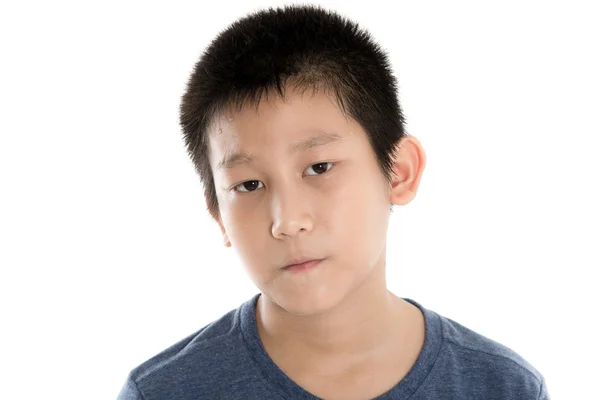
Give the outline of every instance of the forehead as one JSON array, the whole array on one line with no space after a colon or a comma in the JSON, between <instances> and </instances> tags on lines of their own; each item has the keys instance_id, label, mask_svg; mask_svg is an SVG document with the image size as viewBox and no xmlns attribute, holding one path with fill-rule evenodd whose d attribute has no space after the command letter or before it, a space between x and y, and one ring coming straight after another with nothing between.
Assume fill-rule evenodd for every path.
<instances>
[{"instance_id":1,"label":"forehead","mask_svg":"<svg viewBox=\"0 0 600 400\"><path fill-rule=\"evenodd\" d=\"M318 136L338 136L344 141L355 136L357 132L362 131L360 125L350 118L343 114L333 99L329 96L321 93L313 94L300 94L293 91L284 98L271 98L261 101L258 107L252 106L245 107L240 111L227 110L216 118L208 131L211 157L211 164L214 169L216 165L227 153L244 151L256 153L286 151L296 143L300 146L303 140Z\"/></svg>"}]
</instances>

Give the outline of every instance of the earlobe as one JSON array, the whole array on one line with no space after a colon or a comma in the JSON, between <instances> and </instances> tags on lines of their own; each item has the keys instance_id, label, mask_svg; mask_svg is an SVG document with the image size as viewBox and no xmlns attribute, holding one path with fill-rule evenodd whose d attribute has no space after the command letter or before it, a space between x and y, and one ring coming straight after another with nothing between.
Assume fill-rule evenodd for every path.
<instances>
[{"instance_id":1,"label":"earlobe","mask_svg":"<svg viewBox=\"0 0 600 400\"><path fill-rule=\"evenodd\" d=\"M390 202L396 205L405 205L411 202L415 198L426 162L426 156L423 148L420 142L416 137L410 135L402 138L397 146L395 151L393 171L394 175L390 191Z\"/></svg>"},{"instance_id":2,"label":"earlobe","mask_svg":"<svg viewBox=\"0 0 600 400\"><path fill-rule=\"evenodd\" d=\"M225 247L231 247L231 243L228 238L226 233L225 235L224 233L224 243Z\"/></svg>"},{"instance_id":3,"label":"earlobe","mask_svg":"<svg viewBox=\"0 0 600 400\"><path fill-rule=\"evenodd\" d=\"M229 239L223 224L222 223L220 219L217 219L216 221L221 231L221 233L223 237L223 242L226 248L227 247L231 247L231 243Z\"/></svg>"}]
</instances>

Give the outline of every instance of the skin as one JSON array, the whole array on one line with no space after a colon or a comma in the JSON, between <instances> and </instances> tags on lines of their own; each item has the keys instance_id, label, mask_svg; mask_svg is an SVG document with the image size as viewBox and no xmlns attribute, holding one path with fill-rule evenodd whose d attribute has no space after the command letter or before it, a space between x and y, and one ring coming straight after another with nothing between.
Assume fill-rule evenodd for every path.
<instances>
[{"instance_id":1,"label":"skin","mask_svg":"<svg viewBox=\"0 0 600 400\"><path fill-rule=\"evenodd\" d=\"M421 312L414 306L387 290L385 276L386 241L389 215L389 204L406 205L415 197L426 161L425 153L419 141L412 135L404 137L394 152L394 182L390 185L385 181L365 132L357 122L343 114L329 96L322 93L303 95L290 91L284 98L270 96L257 107L248 107L237 113L228 112L215 120L210 131L210 158L221 216L217 220L225 245L236 250L261 294L257 304L257 322L259 334L266 351L278 366L297 383L315 395L330 399L372 398L388 390L404 377L416 360L424 342L424 321ZM298 273L280 269L296 257L324 259L317 267ZM337 134L339 140L291 152L291 146L322 133ZM226 156L238 152L246 152L253 156L252 161L235 163L228 168L220 168L219 164Z\"/></svg>"}]
</instances>

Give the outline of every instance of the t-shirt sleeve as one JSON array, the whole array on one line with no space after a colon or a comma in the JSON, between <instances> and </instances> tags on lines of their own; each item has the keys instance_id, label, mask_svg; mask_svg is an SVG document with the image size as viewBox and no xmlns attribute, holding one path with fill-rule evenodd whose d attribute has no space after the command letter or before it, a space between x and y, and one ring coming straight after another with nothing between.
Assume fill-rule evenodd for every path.
<instances>
[{"instance_id":1,"label":"t-shirt sleeve","mask_svg":"<svg viewBox=\"0 0 600 400\"><path fill-rule=\"evenodd\" d=\"M551 399L548 392L547 386L545 382L545 379L542 379L541 387L540 388L540 392L537 400L551 400Z\"/></svg>"},{"instance_id":2,"label":"t-shirt sleeve","mask_svg":"<svg viewBox=\"0 0 600 400\"><path fill-rule=\"evenodd\" d=\"M135 383L131 378L130 375L127 380L123 386L118 396L117 400L144 400Z\"/></svg>"}]
</instances>

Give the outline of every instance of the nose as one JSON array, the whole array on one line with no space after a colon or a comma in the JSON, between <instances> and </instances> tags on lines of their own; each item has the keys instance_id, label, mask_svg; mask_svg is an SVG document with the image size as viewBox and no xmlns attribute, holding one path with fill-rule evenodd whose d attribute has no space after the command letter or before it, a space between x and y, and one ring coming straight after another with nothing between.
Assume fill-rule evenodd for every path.
<instances>
[{"instance_id":1,"label":"nose","mask_svg":"<svg viewBox=\"0 0 600 400\"><path fill-rule=\"evenodd\" d=\"M307 197L302 194L300 190L288 190L284 193L279 193L273 196L272 203L273 216L272 233L273 237L277 239L284 239L287 237L293 237L302 232L310 232L313 228L313 218L310 211L310 203Z\"/></svg>"}]
</instances>

